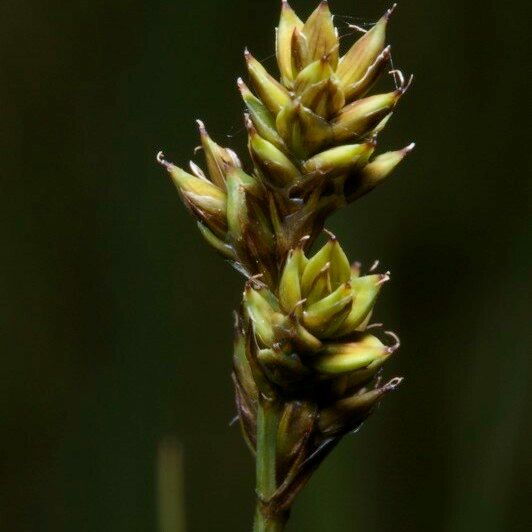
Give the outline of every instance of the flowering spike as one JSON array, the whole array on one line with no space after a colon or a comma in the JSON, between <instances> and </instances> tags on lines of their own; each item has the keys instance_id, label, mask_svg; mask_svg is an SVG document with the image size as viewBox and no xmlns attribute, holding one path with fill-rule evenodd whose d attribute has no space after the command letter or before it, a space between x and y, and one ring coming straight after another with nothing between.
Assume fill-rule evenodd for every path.
<instances>
[{"instance_id":1,"label":"flowering spike","mask_svg":"<svg viewBox=\"0 0 532 532\"><path fill-rule=\"evenodd\" d=\"M328 216L378 186L414 147L375 156L378 135L386 128L398 102L413 81L392 65L390 46L386 46L386 27L394 6L340 58L338 34L327 2L321 2L304 24L286 0L282 1L276 40L276 54L281 80L276 79L246 50L245 55L250 87L240 77L237 82L246 110L244 117L252 165L245 170L234 152L213 142L202 123L198 121L207 172L191 161L189 173L170 163L159 153L156 160L169 171L187 208L196 216L201 235L247 279L235 328L233 376L238 417L246 443L257 456L258 486L257 530L264 530L266 521L279 531L293 500L318 465L343 435L358 428L386 393L395 390L402 380L397 377L382 386L380 374L384 364L400 346L399 338L389 330L382 333L394 340L387 345L368 331L379 332L372 316L382 287L390 278L389 272L377 274L378 261L363 275L360 263L351 265L336 236L324 229ZM381 94L371 92L383 76L396 87ZM324 231L328 240L312 254L308 252Z\"/></svg>"}]
</instances>

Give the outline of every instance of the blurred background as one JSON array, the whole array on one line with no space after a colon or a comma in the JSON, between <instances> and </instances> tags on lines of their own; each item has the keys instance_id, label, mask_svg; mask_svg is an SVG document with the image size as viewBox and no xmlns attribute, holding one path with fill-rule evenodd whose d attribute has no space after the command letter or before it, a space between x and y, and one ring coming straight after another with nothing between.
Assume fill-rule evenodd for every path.
<instances>
[{"instance_id":1,"label":"blurred background","mask_svg":"<svg viewBox=\"0 0 532 532\"><path fill-rule=\"evenodd\" d=\"M185 164L198 142L194 119L202 117L217 140L242 150L245 140L235 79L244 73L242 51L245 46L272 68L274 29L279 13L278 1L208 0L189 2L154 0L0 0L0 36L1 271L0 454L0 529L7 531L157 531L157 449L165 438L178 438L184 452L187 531L249 531L254 497L252 461L236 427L228 427L234 415L230 370L232 309L238 304L243 280L205 245L167 177L153 157L160 148L174 161ZM386 374L407 376L405 384L355 436L346 438L297 501L290 531L402 531L503 532L531 530L532 446L530 419L531 380L529 231L530 135L524 126L530 87L525 52L530 13L521 2L402 1L389 29L396 65L417 78L381 141L382 148L397 148L417 140L417 148L388 183L329 222L352 256L367 265L378 257L394 276L380 300L377 317L402 335L403 347ZM349 33L348 23L371 24L390 4L379 0L332 0L341 33ZM292 5L305 17L316 2L293 0Z\"/></svg>"}]
</instances>

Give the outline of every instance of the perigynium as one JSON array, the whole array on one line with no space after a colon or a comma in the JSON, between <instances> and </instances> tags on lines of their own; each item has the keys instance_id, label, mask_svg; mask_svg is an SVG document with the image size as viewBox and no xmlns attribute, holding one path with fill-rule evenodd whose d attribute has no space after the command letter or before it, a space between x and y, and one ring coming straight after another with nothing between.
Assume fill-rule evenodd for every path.
<instances>
[{"instance_id":1,"label":"perigynium","mask_svg":"<svg viewBox=\"0 0 532 532\"><path fill-rule=\"evenodd\" d=\"M252 167L246 170L233 150L220 146L210 138L202 122L198 121L207 173L192 161L188 172L168 162L160 152L157 160L167 168L185 204L197 219L202 237L247 278L241 308L236 312L233 377L238 415L245 439L256 460L256 513L254 531L282 531L296 495L343 436L359 428L384 395L398 387L402 378L381 382L381 367L399 347L398 337L371 324L372 309L381 290L390 277L388 273L362 272L360 264L351 265L336 237L326 231L328 241L312 255L309 251L323 231L327 217L378 186L414 146L376 156L377 140L412 81L391 68L391 47L386 45L385 33L393 7L341 57L339 38L327 2L323 1L304 23L284 0L276 36L276 56L281 80L274 78L246 49L245 54L250 88L241 78L237 83L247 111L244 116ZM370 95L371 88L386 73L395 83L389 92Z\"/></svg>"}]
</instances>

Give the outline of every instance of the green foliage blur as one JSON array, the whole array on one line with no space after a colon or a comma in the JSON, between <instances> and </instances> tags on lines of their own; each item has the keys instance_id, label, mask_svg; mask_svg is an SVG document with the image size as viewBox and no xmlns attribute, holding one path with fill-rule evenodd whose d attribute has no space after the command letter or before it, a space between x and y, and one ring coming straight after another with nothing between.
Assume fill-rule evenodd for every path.
<instances>
[{"instance_id":1,"label":"green foliage blur","mask_svg":"<svg viewBox=\"0 0 532 532\"><path fill-rule=\"evenodd\" d=\"M202 117L216 140L242 150L245 142L236 78L244 73L242 51L245 45L268 66L273 66L274 27L279 13L278 1L210 0L183 3L176 0L1 0L0 5L0 150L2 178L0 308L0 529L10 532L157 531L157 449L164 438L178 438L184 451L187 531L249 531L254 497L252 461L236 427L228 426L234 414L230 374L232 311L241 296L242 279L205 245L154 154L161 148L176 163L186 163L198 142L194 119ZM405 384L355 436L346 438L298 500L289 530L304 532L390 531L507 532L531 530L530 325L529 141L525 97L529 82L524 54L531 11L524 2L403 1L392 19L390 35L396 66L417 75L414 87L400 105L383 138L381 148L401 148L414 139L418 147L384 186L334 218L329 226L339 236L348 254L369 266L377 257L393 275L379 302L376 318L401 334L403 346L386 375L406 375ZM347 23L365 24L376 20L390 4L383 1L332 0L331 7L344 34L353 33ZM308 0L293 0L292 5L306 17L315 3Z\"/></svg>"}]
</instances>

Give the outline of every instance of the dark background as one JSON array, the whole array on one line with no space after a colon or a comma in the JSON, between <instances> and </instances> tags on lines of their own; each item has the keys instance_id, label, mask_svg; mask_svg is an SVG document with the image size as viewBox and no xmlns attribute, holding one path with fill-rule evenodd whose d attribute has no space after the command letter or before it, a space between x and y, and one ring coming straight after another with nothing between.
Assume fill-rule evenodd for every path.
<instances>
[{"instance_id":1,"label":"dark background","mask_svg":"<svg viewBox=\"0 0 532 532\"><path fill-rule=\"evenodd\" d=\"M243 280L206 247L154 156L161 147L174 161L185 164L197 142L194 119L203 117L216 139L239 148L245 142L235 78L244 73L241 51L246 45L271 68L278 1L204 0L190 2L147 0L0 0L0 116L1 198L0 529L8 531L156 531L155 459L158 442L167 435L177 435L185 450L188 531L245 531L251 528L253 465L237 429L227 427L234 414L230 381L231 313L239 298ZM402 1L389 29L396 63L417 79L383 136L383 147L401 147L415 139L419 146L385 186L332 219L329 227L340 236L351 257L367 264L379 257L394 276L380 301L377 316L402 335L403 347L387 373L406 375L405 386L385 403L358 435L345 439L297 502L290 531L522 531L531 529L530 333L528 305L530 299L528 198L530 173L528 24L531 16L516 2L440 0L429 2ZM334 0L331 4L343 33L351 15L360 23L374 22L389 4L381 1ZM293 0L293 5L306 17L315 2Z\"/></svg>"}]
</instances>

